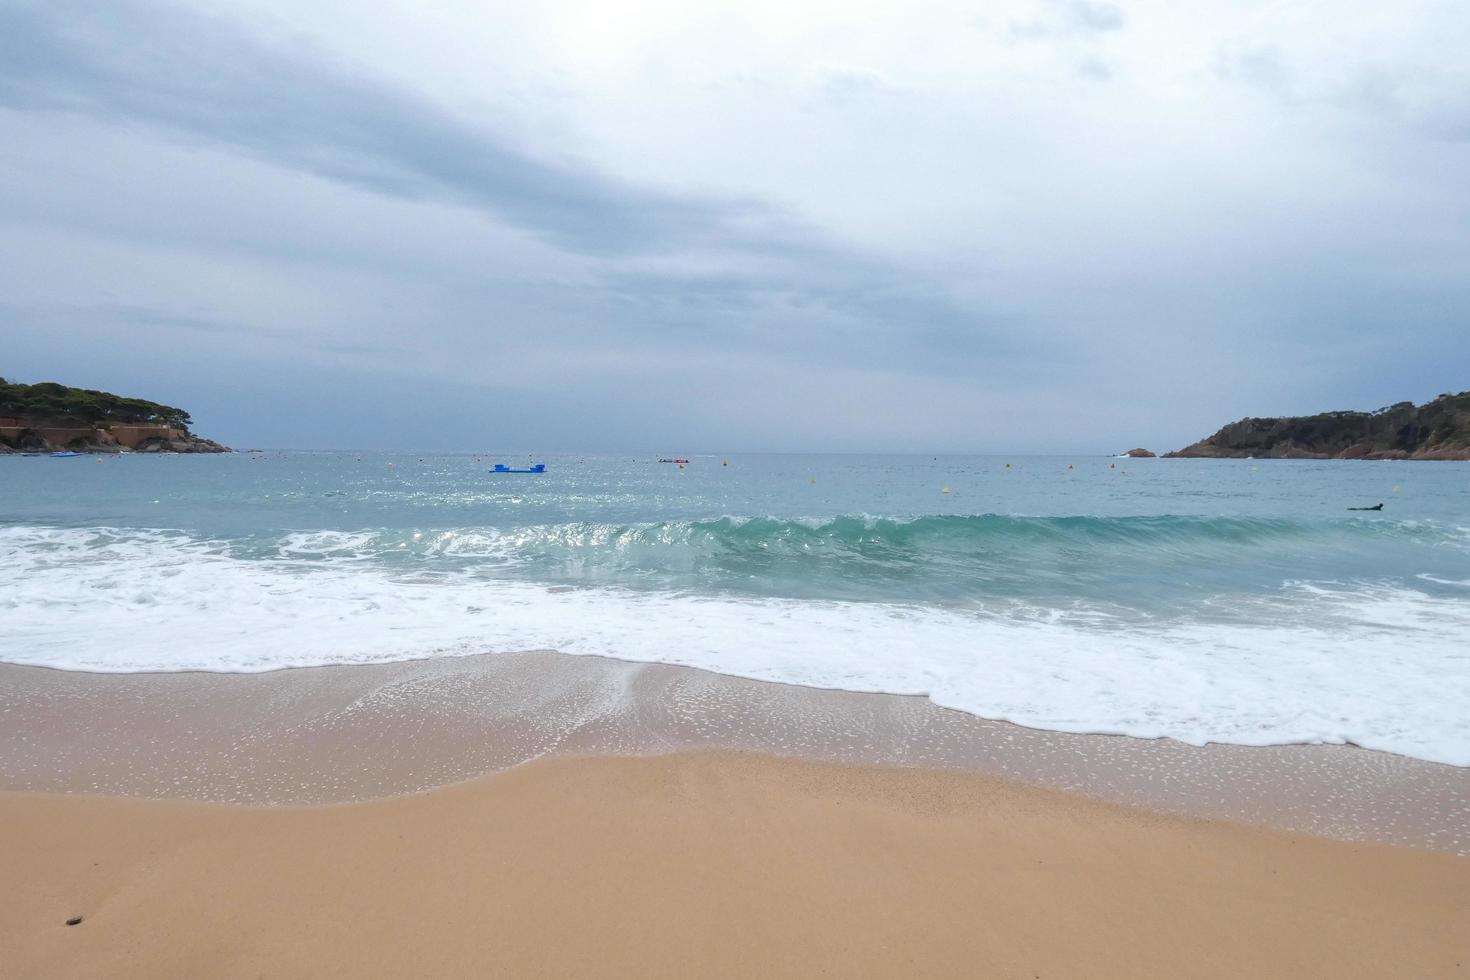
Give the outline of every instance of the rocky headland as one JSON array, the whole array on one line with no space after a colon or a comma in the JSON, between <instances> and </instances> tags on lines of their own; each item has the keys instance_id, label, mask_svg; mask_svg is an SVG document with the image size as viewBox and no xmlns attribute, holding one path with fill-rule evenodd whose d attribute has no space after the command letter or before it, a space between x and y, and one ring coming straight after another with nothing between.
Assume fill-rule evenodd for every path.
<instances>
[{"instance_id":1,"label":"rocky headland","mask_svg":"<svg viewBox=\"0 0 1470 980\"><path fill-rule=\"evenodd\" d=\"M1211 436L1182 449L1163 454L1167 457L1226 458L1369 459L1470 460L1470 391L1457 394L1444 394L1420 407L1406 401L1371 412L1339 411L1303 417L1247 418L1227 425Z\"/></svg>"},{"instance_id":2,"label":"rocky headland","mask_svg":"<svg viewBox=\"0 0 1470 980\"><path fill-rule=\"evenodd\" d=\"M8 382L0 377L0 453L42 453L64 451L100 453L219 453L232 451L218 443L189 432L190 413L171 406L90 389L81 389L49 382L28 385Z\"/></svg>"}]
</instances>

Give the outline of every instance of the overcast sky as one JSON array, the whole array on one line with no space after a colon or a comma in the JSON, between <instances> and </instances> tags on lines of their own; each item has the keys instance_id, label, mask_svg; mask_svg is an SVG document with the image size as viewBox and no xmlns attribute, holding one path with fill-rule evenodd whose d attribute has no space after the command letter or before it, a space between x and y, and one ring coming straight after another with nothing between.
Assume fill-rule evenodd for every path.
<instances>
[{"instance_id":1,"label":"overcast sky","mask_svg":"<svg viewBox=\"0 0 1470 980\"><path fill-rule=\"evenodd\" d=\"M186 406L201 433L234 444L284 447L1077 452L1177 448L1240 416L1379 406L1470 386L1470 8L1465 3L1017 0L1013 2L591 2L380 4L358 0L158 3L0 0L0 376L93 386Z\"/></svg>"}]
</instances>

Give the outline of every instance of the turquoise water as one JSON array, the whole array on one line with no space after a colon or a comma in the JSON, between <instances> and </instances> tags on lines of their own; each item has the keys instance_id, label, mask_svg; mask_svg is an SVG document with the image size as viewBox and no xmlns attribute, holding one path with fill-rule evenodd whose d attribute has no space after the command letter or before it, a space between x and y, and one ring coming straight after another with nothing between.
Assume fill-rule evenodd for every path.
<instances>
[{"instance_id":1,"label":"turquoise water","mask_svg":"<svg viewBox=\"0 0 1470 980\"><path fill-rule=\"evenodd\" d=\"M792 683L926 694L951 707L1043 727L1248 742L1347 741L1470 765L1470 526L1470 465L1460 463L1156 460L1073 457L697 456L684 468L639 455L549 456L546 475L490 475L489 465L527 461L507 456L271 452L258 454L61 459L0 457L1 658L89 670L244 669L541 647L678 663ZM1347 511L1383 501L1381 514Z\"/></svg>"}]
</instances>

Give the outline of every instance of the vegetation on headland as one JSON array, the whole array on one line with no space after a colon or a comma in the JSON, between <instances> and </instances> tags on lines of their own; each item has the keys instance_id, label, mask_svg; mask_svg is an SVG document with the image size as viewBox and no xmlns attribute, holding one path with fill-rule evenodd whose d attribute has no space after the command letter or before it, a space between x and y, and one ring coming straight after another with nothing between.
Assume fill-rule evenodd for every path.
<instances>
[{"instance_id":1,"label":"vegetation on headland","mask_svg":"<svg viewBox=\"0 0 1470 980\"><path fill-rule=\"evenodd\" d=\"M1164 454L1170 457L1470 460L1470 391L1443 395L1419 407L1405 401L1372 412L1338 411L1304 417L1248 418L1226 425L1213 435L1180 450Z\"/></svg>"},{"instance_id":2,"label":"vegetation on headland","mask_svg":"<svg viewBox=\"0 0 1470 980\"><path fill-rule=\"evenodd\" d=\"M102 391L72 387L51 382L32 384L11 383L0 377L0 452L42 453L60 450L91 452L229 452L226 446L189 434L190 414L183 409L143 399L125 397Z\"/></svg>"},{"instance_id":3,"label":"vegetation on headland","mask_svg":"<svg viewBox=\"0 0 1470 980\"><path fill-rule=\"evenodd\" d=\"M119 396L108 392L72 387L52 382L29 384L11 383L0 377L0 416L25 420L86 425L104 425L112 423L171 425L186 429L191 420L189 413L182 409L142 399Z\"/></svg>"}]
</instances>

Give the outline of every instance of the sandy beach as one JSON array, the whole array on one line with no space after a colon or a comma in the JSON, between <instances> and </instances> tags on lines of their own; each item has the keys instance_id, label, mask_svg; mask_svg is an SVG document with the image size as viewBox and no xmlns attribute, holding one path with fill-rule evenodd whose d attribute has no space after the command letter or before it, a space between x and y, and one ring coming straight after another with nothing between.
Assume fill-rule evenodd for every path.
<instances>
[{"instance_id":1,"label":"sandy beach","mask_svg":"<svg viewBox=\"0 0 1470 980\"><path fill-rule=\"evenodd\" d=\"M1470 963L1470 861L1462 856L1465 771L1341 746L1210 746L1030 731L936 708L926 700L761 684L680 668L542 653L244 675L93 675L0 665L0 940L8 977L531 976L1458 977Z\"/></svg>"},{"instance_id":2,"label":"sandy beach","mask_svg":"<svg viewBox=\"0 0 1470 980\"><path fill-rule=\"evenodd\" d=\"M964 774L837 765L736 753L700 752L649 758L556 758L432 792L362 804L303 808L260 808L14 793L1 795L0 942L15 977L522 976L1456 977L1470 965L1470 860L1409 849L1341 843L1220 823L1160 816Z\"/></svg>"},{"instance_id":3,"label":"sandy beach","mask_svg":"<svg viewBox=\"0 0 1470 980\"><path fill-rule=\"evenodd\" d=\"M1067 0L842 5L0 0L0 980L937 978L980 980L1470 980L1470 159L1470 0L1385 3Z\"/></svg>"}]
</instances>

